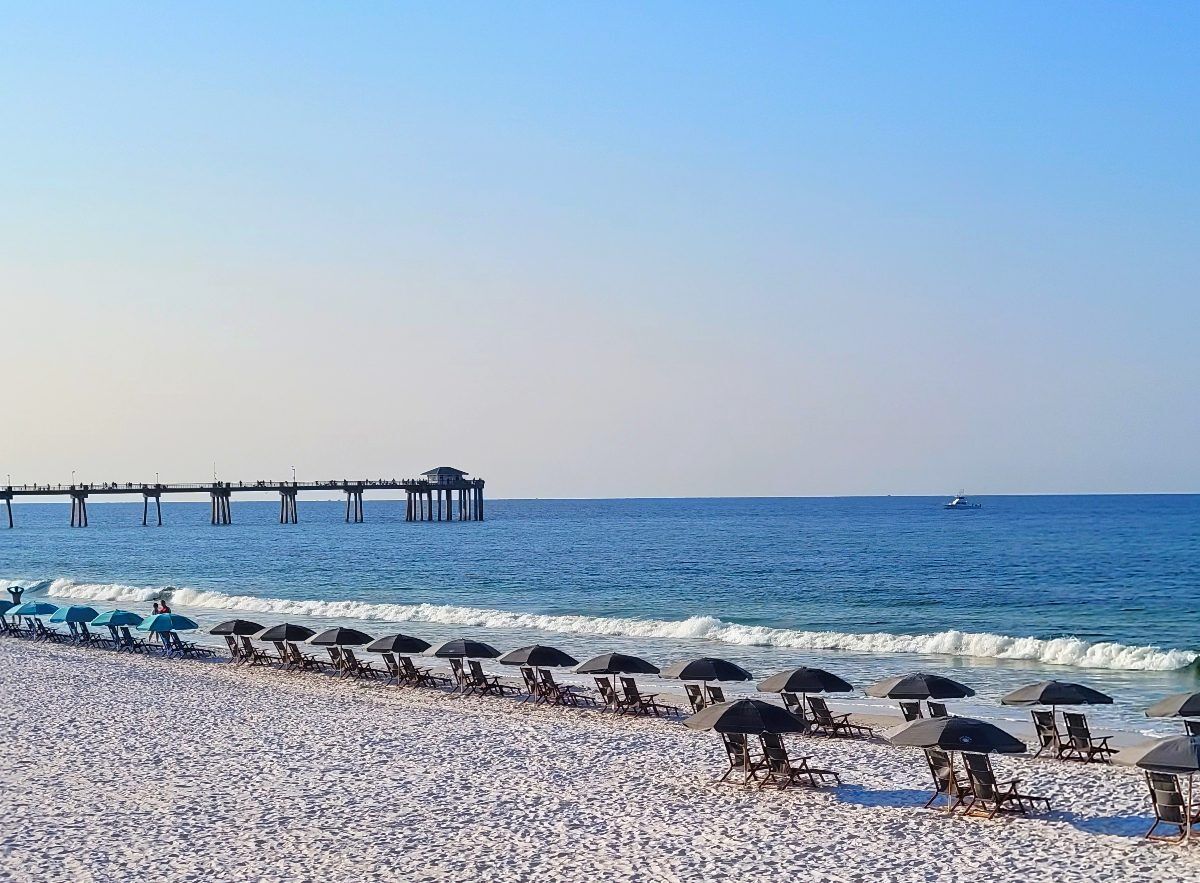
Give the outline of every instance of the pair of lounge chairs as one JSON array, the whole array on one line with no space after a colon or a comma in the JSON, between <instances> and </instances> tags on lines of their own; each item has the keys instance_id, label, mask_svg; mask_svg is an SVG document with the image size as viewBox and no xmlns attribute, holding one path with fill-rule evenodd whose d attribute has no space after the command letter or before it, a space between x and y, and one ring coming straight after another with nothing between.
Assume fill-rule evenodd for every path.
<instances>
[{"instance_id":1,"label":"pair of lounge chairs","mask_svg":"<svg viewBox=\"0 0 1200 883\"><path fill-rule=\"evenodd\" d=\"M1032 711L1032 717L1039 744L1035 757L1051 749L1058 758L1078 760L1085 762L1108 762L1117 749L1108 746L1109 738L1092 736L1085 714L1064 712L1063 717L1066 731L1065 735L1059 731L1053 711Z\"/></svg>"},{"instance_id":2,"label":"pair of lounge chairs","mask_svg":"<svg viewBox=\"0 0 1200 883\"><path fill-rule=\"evenodd\" d=\"M899 706L906 723L925 718L920 701L912 700L901 700ZM926 700L929 712L929 717L935 719L949 716L947 707L944 703Z\"/></svg>"},{"instance_id":3,"label":"pair of lounge chairs","mask_svg":"<svg viewBox=\"0 0 1200 883\"><path fill-rule=\"evenodd\" d=\"M521 691L515 686L504 682L497 676L490 676L483 671L481 663L477 660L468 660L465 666L461 658L450 658L450 664L454 686L452 692L458 693L461 698L470 695L482 695L505 696L517 694Z\"/></svg>"},{"instance_id":4,"label":"pair of lounge chairs","mask_svg":"<svg viewBox=\"0 0 1200 883\"><path fill-rule=\"evenodd\" d=\"M782 790L793 785L799 785L817 788L829 783L841 785L840 775L833 771L812 767L809 762L811 756L792 757L788 752L779 734L760 734L755 746L746 734L722 733L721 737L730 767L716 782L738 784L745 787L755 783L760 790L769 786Z\"/></svg>"},{"instance_id":5,"label":"pair of lounge chairs","mask_svg":"<svg viewBox=\"0 0 1200 883\"><path fill-rule=\"evenodd\" d=\"M682 711L679 707L663 703L658 701L658 694L642 694L633 677L619 677L620 693L607 677L595 677L595 682L605 708L620 714L649 715L657 717L681 717Z\"/></svg>"},{"instance_id":6,"label":"pair of lounge chairs","mask_svg":"<svg viewBox=\"0 0 1200 883\"><path fill-rule=\"evenodd\" d=\"M1189 829L1200 830L1200 805L1190 806L1181 787L1179 777L1173 774L1146 771L1146 779L1150 793L1155 820L1145 835L1147 839L1178 843L1188 838ZM1159 825L1177 826L1180 832L1176 835L1156 835L1155 832Z\"/></svg>"},{"instance_id":7,"label":"pair of lounge chairs","mask_svg":"<svg viewBox=\"0 0 1200 883\"><path fill-rule=\"evenodd\" d=\"M850 714L836 715L832 713L824 699L818 696L807 696L808 704L807 710L799 695L789 692L784 692L780 694L787 709L806 723L810 734L850 738L869 738L873 736L873 731L869 726L850 723Z\"/></svg>"},{"instance_id":8,"label":"pair of lounge chairs","mask_svg":"<svg viewBox=\"0 0 1200 883\"><path fill-rule=\"evenodd\" d=\"M997 779L986 754L962 752L963 768L954 768L948 752L928 748L925 752L928 764L936 788L924 806L928 808L941 798L946 798L949 813L961 809L965 815L980 815L990 819L1001 813L1027 814L1041 809L1049 813L1051 808L1048 798L1026 794L1020 791L1020 778L1002 782Z\"/></svg>"},{"instance_id":9,"label":"pair of lounge chairs","mask_svg":"<svg viewBox=\"0 0 1200 883\"><path fill-rule=\"evenodd\" d=\"M215 658L216 652L210 648L191 642L183 641L176 631L162 632L165 656L179 658Z\"/></svg>"},{"instance_id":10,"label":"pair of lounge chairs","mask_svg":"<svg viewBox=\"0 0 1200 883\"><path fill-rule=\"evenodd\" d=\"M706 684L702 687L695 684L685 684L685 693L693 713L698 713L711 705L724 703L726 699L721 686L713 684Z\"/></svg>"}]
</instances>

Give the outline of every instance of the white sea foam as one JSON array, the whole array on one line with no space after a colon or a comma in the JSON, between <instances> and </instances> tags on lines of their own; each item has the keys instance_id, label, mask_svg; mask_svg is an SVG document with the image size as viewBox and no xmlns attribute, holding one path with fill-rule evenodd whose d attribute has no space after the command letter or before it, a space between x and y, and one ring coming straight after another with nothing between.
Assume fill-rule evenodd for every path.
<instances>
[{"instance_id":1,"label":"white sea foam","mask_svg":"<svg viewBox=\"0 0 1200 883\"><path fill-rule=\"evenodd\" d=\"M1106 642L1092 643L1073 637L1043 639L951 630L918 635L809 631L742 625L702 615L675 621L571 615L548 615L450 605L369 603L357 601L283 599L230 594L217 591L166 587L137 587L119 584L88 584L59 579L44 585L47 593L56 597L116 603L147 602L168 592L175 605L233 611L398 622L425 622L468 627L528 629L566 634L677 639L702 639L736 645L806 650L833 650L888 654L934 654L1034 661L1047 664L1116 670L1166 671L1183 668L1197 662L1197 652Z\"/></svg>"}]
</instances>

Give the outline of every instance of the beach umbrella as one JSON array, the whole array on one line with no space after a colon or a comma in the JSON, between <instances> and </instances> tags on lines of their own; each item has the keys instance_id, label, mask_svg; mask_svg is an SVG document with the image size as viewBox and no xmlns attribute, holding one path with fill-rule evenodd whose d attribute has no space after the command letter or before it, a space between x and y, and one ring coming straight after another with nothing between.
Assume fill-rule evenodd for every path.
<instances>
[{"instance_id":1,"label":"beach umbrella","mask_svg":"<svg viewBox=\"0 0 1200 883\"><path fill-rule=\"evenodd\" d=\"M975 690L947 677L921 672L887 678L868 686L865 691L868 696L901 700L953 699L974 696Z\"/></svg>"},{"instance_id":2,"label":"beach umbrella","mask_svg":"<svg viewBox=\"0 0 1200 883\"><path fill-rule=\"evenodd\" d=\"M343 627L336 627L327 630L310 638L309 643L313 645L324 646L357 646L368 644L373 640L372 636L351 628Z\"/></svg>"},{"instance_id":3,"label":"beach umbrella","mask_svg":"<svg viewBox=\"0 0 1200 883\"><path fill-rule=\"evenodd\" d=\"M264 626L249 620L239 619L232 619L220 623L212 628L209 633L215 635L250 636L263 630Z\"/></svg>"},{"instance_id":4,"label":"beach umbrella","mask_svg":"<svg viewBox=\"0 0 1200 883\"><path fill-rule=\"evenodd\" d=\"M58 606L47 602L29 601L16 606L9 611L10 615L30 617L35 616L43 616L52 614L58 610Z\"/></svg>"},{"instance_id":5,"label":"beach umbrella","mask_svg":"<svg viewBox=\"0 0 1200 883\"><path fill-rule=\"evenodd\" d=\"M713 705L687 718L684 722L687 727L698 730L713 731L720 733L759 734L801 733L807 730L807 723L781 706L760 699L739 699Z\"/></svg>"},{"instance_id":6,"label":"beach umbrella","mask_svg":"<svg viewBox=\"0 0 1200 883\"><path fill-rule=\"evenodd\" d=\"M1025 686L1011 692L1002 697L1001 704L1010 706L1063 705L1110 704L1114 701L1112 697L1080 684L1051 680Z\"/></svg>"},{"instance_id":7,"label":"beach umbrella","mask_svg":"<svg viewBox=\"0 0 1200 883\"><path fill-rule=\"evenodd\" d=\"M850 683L827 671L818 668L800 667L775 674L760 682L757 686L760 692L777 693L785 692L806 694L811 693L851 692L854 688Z\"/></svg>"},{"instance_id":8,"label":"beach umbrella","mask_svg":"<svg viewBox=\"0 0 1200 883\"><path fill-rule=\"evenodd\" d=\"M396 634L377 639L365 648L367 652L382 653L392 653L406 655L421 653L428 649L431 645L422 639L401 634Z\"/></svg>"},{"instance_id":9,"label":"beach umbrella","mask_svg":"<svg viewBox=\"0 0 1200 883\"><path fill-rule=\"evenodd\" d=\"M66 607L60 607L50 618L50 623L90 623L98 616L98 612L90 606L74 605Z\"/></svg>"},{"instance_id":10,"label":"beach umbrella","mask_svg":"<svg viewBox=\"0 0 1200 883\"><path fill-rule=\"evenodd\" d=\"M664 678L674 678L682 680L703 681L746 681L753 680L751 673L734 663L718 658L705 657L689 660L683 660L668 666L661 673Z\"/></svg>"},{"instance_id":11,"label":"beach umbrella","mask_svg":"<svg viewBox=\"0 0 1200 883\"><path fill-rule=\"evenodd\" d=\"M886 738L896 745L923 748L936 748L948 751L965 751L975 753L998 753L1013 754L1026 752L1026 744L994 724L973 718L950 716L942 718L922 718L901 726Z\"/></svg>"},{"instance_id":12,"label":"beach umbrella","mask_svg":"<svg viewBox=\"0 0 1200 883\"><path fill-rule=\"evenodd\" d=\"M14 602L6 600L0 600L0 615L7 613L10 609L16 606Z\"/></svg>"},{"instance_id":13,"label":"beach umbrella","mask_svg":"<svg viewBox=\"0 0 1200 883\"><path fill-rule=\"evenodd\" d=\"M500 657L498 661L502 664L508 665L529 666L537 668L562 667L577 665L578 661L565 652L553 647L541 645L529 645L510 652Z\"/></svg>"},{"instance_id":14,"label":"beach umbrella","mask_svg":"<svg viewBox=\"0 0 1200 883\"><path fill-rule=\"evenodd\" d=\"M1189 817L1194 811L1195 803L1193 799L1193 777L1196 772L1200 772L1200 735L1189 735L1164 738L1135 762L1137 767L1151 771L1179 775L1188 775L1187 805L1184 809L1184 817ZM1185 841L1189 841L1193 825L1185 823L1182 827Z\"/></svg>"},{"instance_id":15,"label":"beach umbrella","mask_svg":"<svg viewBox=\"0 0 1200 883\"><path fill-rule=\"evenodd\" d=\"M604 675L619 674L648 674L652 675L660 673L658 667L640 657L614 652L610 652L592 658L579 665L575 671L580 674Z\"/></svg>"},{"instance_id":16,"label":"beach umbrella","mask_svg":"<svg viewBox=\"0 0 1200 883\"><path fill-rule=\"evenodd\" d=\"M1171 695L1155 703L1145 710L1145 714L1149 717L1200 717L1200 691Z\"/></svg>"},{"instance_id":17,"label":"beach umbrella","mask_svg":"<svg viewBox=\"0 0 1200 883\"><path fill-rule=\"evenodd\" d=\"M94 626L137 626L144 620L138 613L117 609L100 613L90 624Z\"/></svg>"},{"instance_id":18,"label":"beach umbrella","mask_svg":"<svg viewBox=\"0 0 1200 883\"><path fill-rule=\"evenodd\" d=\"M258 640L266 642L294 642L306 640L314 635L314 631L301 625L285 623L268 628L258 636Z\"/></svg>"},{"instance_id":19,"label":"beach umbrella","mask_svg":"<svg viewBox=\"0 0 1200 883\"><path fill-rule=\"evenodd\" d=\"M155 614L143 620L136 628L140 631L159 633L175 631L193 630L199 627L193 620L179 614L168 613L166 614Z\"/></svg>"},{"instance_id":20,"label":"beach umbrella","mask_svg":"<svg viewBox=\"0 0 1200 883\"><path fill-rule=\"evenodd\" d=\"M493 659L500 656L500 652L485 642L462 638L458 638L444 642L426 653L439 658L484 658Z\"/></svg>"}]
</instances>

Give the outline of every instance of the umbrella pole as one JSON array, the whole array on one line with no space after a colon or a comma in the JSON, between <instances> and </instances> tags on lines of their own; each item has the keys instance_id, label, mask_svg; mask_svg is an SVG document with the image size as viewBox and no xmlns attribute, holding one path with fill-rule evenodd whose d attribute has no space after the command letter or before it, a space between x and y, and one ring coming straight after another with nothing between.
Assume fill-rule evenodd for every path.
<instances>
[{"instance_id":1,"label":"umbrella pole","mask_svg":"<svg viewBox=\"0 0 1200 883\"><path fill-rule=\"evenodd\" d=\"M1192 828L1193 828L1192 815L1194 807L1193 798L1193 785L1194 773L1188 773L1188 806L1184 816L1185 828L1185 846L1190 843Z\"/></svg>"},{"instance_id":2,"label":"umbrella pole","mask_svg":"<svg viewBox=\"0 0 1200 883\"><path fill-rule=\"evenodd\" d=\"M947 814L950 815L953 811L956 787L956 782L954 766L955 751L949 751L948 755L949 771L947 789Z\"/></svg>"}]
</instances>

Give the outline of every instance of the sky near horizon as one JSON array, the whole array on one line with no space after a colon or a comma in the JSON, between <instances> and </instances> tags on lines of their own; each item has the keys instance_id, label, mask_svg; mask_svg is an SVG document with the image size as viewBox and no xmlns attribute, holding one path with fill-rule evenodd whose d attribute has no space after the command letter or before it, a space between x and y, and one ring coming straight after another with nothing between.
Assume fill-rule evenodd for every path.
<instances>
[{"instance_id":1,"label":"sky near horizon","mask_svg":"<svg viewBox=\"0 0 1200 883\"><path fill-rule=\"evenodd\" d=\"M0 321L4 342L1 470L17 482L164 480L244 479L402 476L447 463L488 479L489 496L631 496L1200 491L1200 346L1200 6L1174 3L848 4L261 4L6 4L0 36Z\"/></svg>"}]
</instances>

